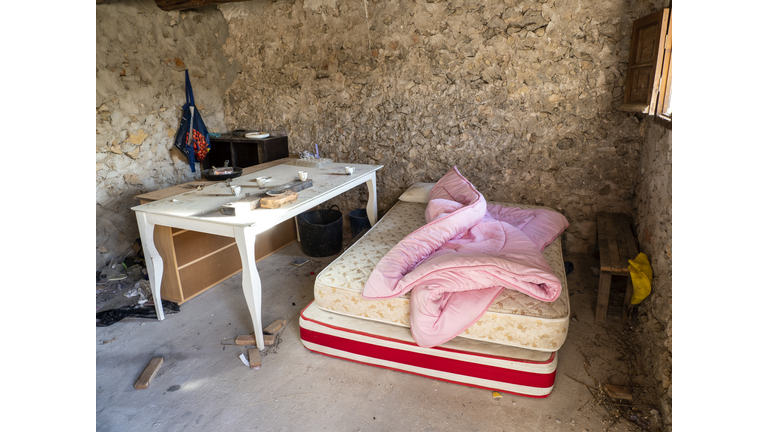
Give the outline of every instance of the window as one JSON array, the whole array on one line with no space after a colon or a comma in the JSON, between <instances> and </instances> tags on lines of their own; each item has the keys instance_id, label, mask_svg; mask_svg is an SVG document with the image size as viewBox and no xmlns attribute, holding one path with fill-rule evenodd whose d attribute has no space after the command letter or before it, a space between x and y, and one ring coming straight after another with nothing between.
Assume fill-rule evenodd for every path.
<instances>
[{"instance_id":1,"label":"window","mask_svg":"<svg viewBox=\"0 0 768 432\"><path fill-rule=\"evenodd\" d=\"M633 24L633 30L623 104L619 109L623 111L642 113L660 117L671 121L671 87L672 77L671 70L672 38L671 9L667 8L637 20Z\"/></svg>"}]
</instances>

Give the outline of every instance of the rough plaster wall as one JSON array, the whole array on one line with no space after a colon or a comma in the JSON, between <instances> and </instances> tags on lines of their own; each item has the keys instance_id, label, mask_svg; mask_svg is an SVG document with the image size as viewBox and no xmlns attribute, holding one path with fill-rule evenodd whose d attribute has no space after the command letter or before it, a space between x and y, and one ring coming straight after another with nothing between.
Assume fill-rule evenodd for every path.
<instances>
[{"instance_id":1,"label":"rough plaster wall","mask_svg":"<svg viewBox=\"0 0 768 432\"><path fill-rule=\"evenodd\" d=\"M639 307L639 319L638 334L643 346L644 364L651 365L651 372L658 383L657 391L661 402L661 412L666 426L671 430L672 412L672 239L672 132L648 119L644 121L648 128L640 162L641 181L638 185L636 195L638 236L641 251L648 255L653 271L652 292Z\"/></svg>"},{"instance_id":2,"label":"rough plaster wall","mask_svg":"<svg viewBox=\"0 0 768 432\"><path fill-rule=\"evenodd\" d=\"M133 196L195 179L184 156L172 145L184 102L184 69L189 69L197 106L210 132L225 131L223 100L224 92L233 80L236 70L224 56L220 48L229 36L226 23L221 13L214 7L203 8L195 12L163 12L150 0L126 1L96 6L96 208L97 222L96 269L100 268L113 258L129 250L135 239L139 237L135 216L130 207L139 204Z\"/></svg>"},{"instance_id":3,"label":"rough plaster wall","mask_svg":"<svg viewBox=\"0 0 768 432\"><path fill-rule=\"evenodd\" d=\"M412 182L435 181L454 164L490 199L551 205L564 213L572 224L565 235L565 245L573 252L586 252L595 237L595 214L598 210L631 213L643 138L637 117L617 110L622 98L633 20L661 8L661 1L510 0L493 2L473 0L436 1L430 0L317 0L269 2L260 0L218 6L229 23L230 37L223 48L230 60L240 63L240 73L225 95L225 122L229 128L269 129L282 126L288 129L292 154L318 144L323 154L336 160L384 165L378 179L379 207L385 212ZM363 186L357 195L333 200L348 211L361 206L367 195Z\"/></svg>"}]
</instances>

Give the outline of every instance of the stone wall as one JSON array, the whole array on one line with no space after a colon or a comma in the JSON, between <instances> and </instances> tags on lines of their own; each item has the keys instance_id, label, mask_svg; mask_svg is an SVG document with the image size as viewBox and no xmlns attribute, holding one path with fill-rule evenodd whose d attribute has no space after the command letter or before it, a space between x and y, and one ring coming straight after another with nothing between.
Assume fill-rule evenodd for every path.
<instances>
[{"instance_id":1,"label":"stone wall","mask_svg":"<svg viewBox=\"0 0 768 432\"><path fill-rule=\"evenodd\" d=\"M640 340L643 346L644 364L652 366L649 371L658 383L657 393L661 402L661 413L666 426L671 430L672 412L672 238L672 131L646 118L643 125L648 127L640 161L640 182L636 188L637 228L640 251L648 256L653 269L652 292L639 306L639 325L637 329Z\"/></svg>"},{"instance_id":2,"label":"stone wall","mask_svg":"<svg viewBox=\"0 0 768 432\"><path fill-rule=\"evenodd\" d=\"M229 35L226 23L221 13L213 6L189 12L163 12L151 1L124 1L96 6L96 212L97 219L96 269L129 250L135 239L139 237L135 216L130 208L138 203L133 196L195 179L186 159L172 144L184 102L184 70L188 68L197 105L210 132L225 132L223 101L224 93L234 79L236 70L220 50Z\"/></svg>"},{"instance_id":3,"label":"stone wall","mask_svg":"<svg viewBox=\"0 0 768 432\"><path fill-rule=\"evenodd\" d=\"M633 212L633 200L643 139L637 117L617 110L622 100L633 20L661 8L661 1L510 0L494 2L474 0L306 0L302 1L256 1L218 5L229 24L230 36L223 48L228 57L239 64L240 72L224 97L225 121L228 128L269 129L282 127L289 131L291 153L308 150L317 142L322 154L335 160L384 165L378 178L379 208L384 213L412 182L436 180L455 164L489 199L549 205L563 212L572 224L565 234L565 246L573 252L586 252L595 239L595 212L600 211ZM364 187L357 192L333 200L347 211L362 206L367 194Z\"/></svg>"}]
</instances>

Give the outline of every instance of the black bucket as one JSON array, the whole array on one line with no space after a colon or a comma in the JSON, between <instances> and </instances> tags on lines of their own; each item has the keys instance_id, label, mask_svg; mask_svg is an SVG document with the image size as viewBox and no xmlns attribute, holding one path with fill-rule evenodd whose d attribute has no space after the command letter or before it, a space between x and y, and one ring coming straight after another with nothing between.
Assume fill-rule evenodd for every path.
<instances>
[{"instance_id":1,"label":"black bucket","mask_svg":"<svg viewBox=\"0 0 768 432\"><path fill-rule=\"evenodd\" d=\"M352 237L354 237L363 230L370 229L371 225L367 215L366 209L357 209L348 213L352 233Z\"/></svg>"},{"instance_id":2,"label":"black bucket","mask_svg":"<svg viewBox=\"0 0 768 432\"><path fill-rule=\"evenodd\" d=\"M302 250L306 255L314 257L324 257L333 255L339 253L342 248L342 237L343 223L342 214L337 205L333 205L330 209L324 209L309 211L297 215L297 220L301 246ZM336 206L336 210L332 209Z\"/></svg>"}]
</instances>

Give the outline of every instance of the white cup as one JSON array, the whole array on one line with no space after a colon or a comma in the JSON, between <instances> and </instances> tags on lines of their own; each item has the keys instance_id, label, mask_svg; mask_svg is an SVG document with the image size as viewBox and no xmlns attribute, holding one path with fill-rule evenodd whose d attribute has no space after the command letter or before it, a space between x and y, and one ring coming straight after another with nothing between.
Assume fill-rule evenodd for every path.
<instances>
[{"instance_id":1,"label":"white cup","mask_svg":"<svg viewBox=\"0 0 768 432\"><path fill-rule=\"evenodd\" d=\"M355 168L355 167L350 166L346 166L345 169L345 171L347 175L351 175L354 172Z\"/></svg>"},{"instance_id":2,"label":"white cup","mask_svg":"<svg viewBox=\"0 0 768 432\"><path fill-rule=\"evenodd\" d=\"M266 177L259 177L256 179L258 186L263 187L265 186L268 180Z\"/></svg>"},{"instance_id":3,"label":"white cup","mask_svg":"<svg viewBox=\"0 0 768 432\"><path fill-rule=\"evenodd\" d=\"M308 175L307 171L299 171L298 174L299 179L302 181L306 181L308 176Z\"/></svg>"}]
</instances>

